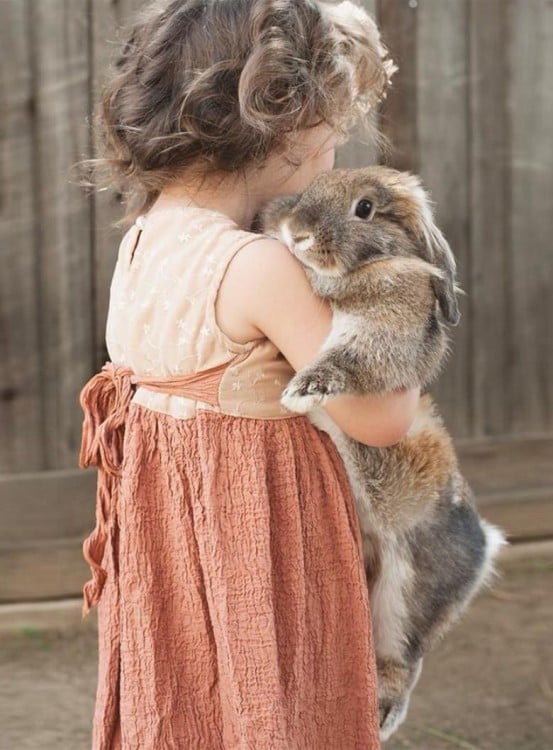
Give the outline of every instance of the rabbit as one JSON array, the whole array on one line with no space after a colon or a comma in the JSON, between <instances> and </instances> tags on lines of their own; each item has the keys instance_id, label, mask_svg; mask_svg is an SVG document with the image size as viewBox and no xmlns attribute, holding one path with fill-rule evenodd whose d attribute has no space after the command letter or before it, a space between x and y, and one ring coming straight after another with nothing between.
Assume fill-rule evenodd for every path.
<instances>
[{"instance_id":1,"label":"rabbit","mask_svg":"<svg viewBox=\"0 0 553 750\"><path fill-rule=\"evenodd\" d=\"M460 616L476 592L496 575L495 559L501 547L507 544L503 531L478 516L473 493L460 471L454 445L428 389L438 374L449 352L448 327L458 325L460 316L457 300L456 263L449 245L434 220L430 199L417 176L381 165L352 169L334 169L317 175L304 192L276 197L264 205L255 220L264 234L280 239L301 262L315 292L329 301L333 314L331 330L314 361L296 373L282 393L281 402L291 411L307 414L310 421L330 435L342 457L352 486L361 529L364 561L370 596L378 675L381 740L387 740L405 719L411 694L421 673L423 658ZM399 443L383 448L367 446L345 435L321 406L331 397L413 387L422 386L418 409L409 430Z\"/></svg>"}]
</instances>

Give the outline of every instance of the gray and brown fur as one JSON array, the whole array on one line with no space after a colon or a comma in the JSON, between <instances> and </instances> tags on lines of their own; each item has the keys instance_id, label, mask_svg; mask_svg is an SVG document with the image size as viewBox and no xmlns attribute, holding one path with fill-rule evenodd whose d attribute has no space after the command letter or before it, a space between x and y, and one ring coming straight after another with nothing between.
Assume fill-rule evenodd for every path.
<instances>
[{"instance_id":1,"label":"gray and brown fur","mask_svg":"<svg viewBox=\"0 0 553 750\"><path fill-rule=\"evenodd\" d=\"M415 175L377 166L357 169L337 169L319 174L303 193L275 198L262 209L257 222L264 233L281 239L304 266L314 291L329 301L333 312L332 328L315 360L295 374L282 394L282 403L294 412L307 413L314 424L330 434L342 456L354 491L362 532L365 566L370 593L378 672L382 740L387 739L404 720L411 692L420 676L423 656L459 617L475 593L492 579L496 554L505 541L501 531L479 517L472 492L460 472L453 442L427 389L440 372L449 351L448 327L459 323L455 261L449 245L435 223L427 194ZM369 447L346 436L321 407L329 398L342 394L362 394L420 386L422 393L415 418L403 441L386 448ZM365 218L356 215L362 200L371 213Z\"/></svg>"}]
</instances>

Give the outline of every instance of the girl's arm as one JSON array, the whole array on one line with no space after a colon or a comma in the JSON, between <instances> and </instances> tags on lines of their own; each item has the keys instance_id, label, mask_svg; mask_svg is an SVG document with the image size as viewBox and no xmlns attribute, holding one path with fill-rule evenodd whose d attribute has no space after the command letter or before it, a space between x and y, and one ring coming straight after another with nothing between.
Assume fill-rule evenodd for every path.
<instances>
[{"instance_id":1,"label":"girl's arm","mask_svg":"<svg viewBox=\"0 0 553 750\"><path fill-rule=\"evenodd\" d=\"M228 266L217 295L217 319L225 321L223 331L234 340L249 339L266 336L276 345L296 371L314 359L331 328L332 313L329 303L314 293L302 265L279 240L268 238L262 238L247 244L236 253ZM416 388L397 392L382 392L378 394L337 396L328 401L323 407L343 432L358 441L374 447L386 447L399 442L406 434L414 418L421 389Z\"/></svg>"}]
</instances>

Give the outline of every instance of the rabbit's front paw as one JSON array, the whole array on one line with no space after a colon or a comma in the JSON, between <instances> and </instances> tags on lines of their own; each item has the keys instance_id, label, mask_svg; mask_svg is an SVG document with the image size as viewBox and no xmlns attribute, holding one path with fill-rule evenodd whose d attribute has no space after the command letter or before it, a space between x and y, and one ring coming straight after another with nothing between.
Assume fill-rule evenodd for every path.
<instances>
[{"instance_id":1,"label":"rabbit's front paw","mask_svg":"<svg viewBox=\"0 0 553 750\"><path fill-rule=\"evenodd\" d=\"M325 403L328 399L338 391L339 384L333 380L327 380L319 373L313 371L309 371L304 373L297 373L292 379L282 393L280 401L285 407L294 412L305 413L316 407Z\"/></svg>"}]
</instances>

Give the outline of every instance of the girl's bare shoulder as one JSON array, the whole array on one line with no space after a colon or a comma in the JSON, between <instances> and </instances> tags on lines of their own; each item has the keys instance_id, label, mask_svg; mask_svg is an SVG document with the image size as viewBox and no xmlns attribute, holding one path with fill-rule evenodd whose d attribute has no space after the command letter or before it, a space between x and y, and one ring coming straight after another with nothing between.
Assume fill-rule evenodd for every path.
<instances>
[{"instance_id":1,"label":"girl's bare shoulder","mask_svg":"<svg viewBox=\"0 0 553 750\"><path fill-rule=\"evenodd\" d=\"M281 241L261 234L259 238L249 242L236 253L229 264L219 288L217 310L220 321L225 321L225 328L246 340L256 336L267 336L280 350L296 370L312 359L330 329L332 313L329 304L314 293L302 265Z\"/></svg>"}]
</instances>

